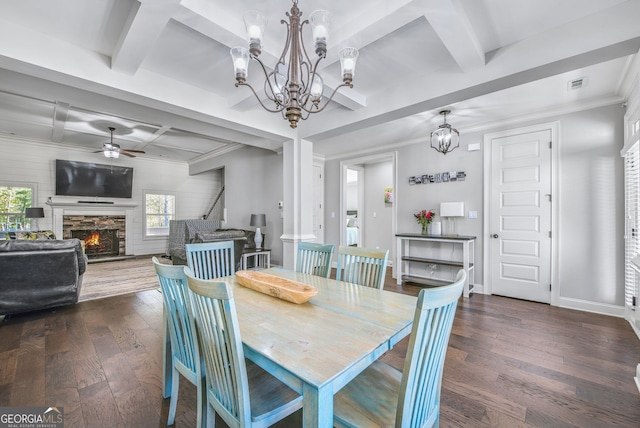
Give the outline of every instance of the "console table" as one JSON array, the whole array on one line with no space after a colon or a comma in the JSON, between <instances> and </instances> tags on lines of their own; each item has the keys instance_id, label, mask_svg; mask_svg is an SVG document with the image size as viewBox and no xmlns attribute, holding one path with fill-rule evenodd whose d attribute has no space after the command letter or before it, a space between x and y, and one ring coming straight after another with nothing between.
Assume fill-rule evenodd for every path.
<instances>
[{"instance_id":1,"label":"console table","mask_svg":"<svg viewBox=\"0 0 640 428\"><path fill-rule=\"evenodd\" d=\"M412 273L410 267L412 263L426 265L447 266L453 268L463 268L467 274L463 294L467 298L473 290L474 278L475 236L463 236L429 235L406 233L406 234L396 234L397 244L396 266L398 267L397 284L401 285L403 281L411 282L428 286L437 286L449 284L452 280ZM442 253L450 251L442 244L450 245L451 257L441 257ZM426 245L415 245L422 242Z\"/></svg>"}]
</instances>

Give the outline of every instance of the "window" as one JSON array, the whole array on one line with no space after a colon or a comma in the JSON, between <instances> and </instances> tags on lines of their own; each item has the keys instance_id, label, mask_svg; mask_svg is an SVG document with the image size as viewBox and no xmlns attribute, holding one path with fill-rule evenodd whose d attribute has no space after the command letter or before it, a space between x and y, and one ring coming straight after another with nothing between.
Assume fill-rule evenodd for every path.
<instances>
[{"instance_id":1,"label":"window","mask_svg":"<svg viewBox=\"0 0 640 428\"><path fill-rule=\"evenodd\" d=\"M26 185L18 186L4 185L0 184L0 230L6 231L9 230L13 231L18 230L30 230L30 220L24 217L25 209L31 207L34 193L34 188Z\"/></svg>"},{"instance_id":2,"label":"window","mask_svg":"<svg viewBox=\"0 0 640 428\"><path fill-rule=\"evenodd\" d=\"M175 194L165 194L157 192L145 192L145 237L160 237L169 236L169 222L175 218Z\"/></svg>"}]
</instances>

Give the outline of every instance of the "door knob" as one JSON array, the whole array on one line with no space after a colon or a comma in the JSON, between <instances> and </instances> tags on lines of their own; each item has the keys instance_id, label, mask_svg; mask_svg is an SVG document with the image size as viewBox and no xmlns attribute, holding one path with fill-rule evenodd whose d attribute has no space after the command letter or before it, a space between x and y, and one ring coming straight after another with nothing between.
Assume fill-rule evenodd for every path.
<instances>
[{"instance_id":1,"label":"door knob","mask_svg":"<svg viewBox=\"0 0 640 428\"><path fill-rule=\"evenodd\" d=\"M493 234L492 237L495 238L499 238L499 235L497 234Z\"/></svg>"}]
</instances>

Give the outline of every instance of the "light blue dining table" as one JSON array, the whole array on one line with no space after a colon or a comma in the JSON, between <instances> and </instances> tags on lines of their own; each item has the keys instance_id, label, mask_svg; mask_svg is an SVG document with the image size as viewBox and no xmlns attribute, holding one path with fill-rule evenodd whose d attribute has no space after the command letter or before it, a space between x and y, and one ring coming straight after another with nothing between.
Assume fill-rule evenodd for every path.
<instances>
[{"instance_id":1,"label":"light blue dining table","mask_svg":"<svg viewBox=\"0 0 640 428\"><path fill-rule=\"evenodd\" d=\"M303 427L333 427L333 395L368 366L410 333L416 304L416 297L371 288L277 268L262 270L262 272L312 285L318 288L318 293L306 303L296 304L263 294L239 285L233 276L218 279L232 284L245 356L303 395Z\"/></svg>"}]
</instances>

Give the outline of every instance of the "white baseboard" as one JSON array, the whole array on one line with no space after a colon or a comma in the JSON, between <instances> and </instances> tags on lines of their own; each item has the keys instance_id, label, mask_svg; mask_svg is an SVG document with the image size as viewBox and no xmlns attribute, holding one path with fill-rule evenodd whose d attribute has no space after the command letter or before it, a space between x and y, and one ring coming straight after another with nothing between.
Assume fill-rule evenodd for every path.
<instances>
[{"instance_id":1,"label":"white baseboard","mask_svg":"<svg viewBox=\"0 0 640 428\"><path fill-rule=\"evenodd\" d=\"M624 306L613 305L588 301L577 299L566 298L560 297L557 306L565 308L578 310L595 313L623 318L625 315L625 310Z\"/></svg>"}]
</instances>

